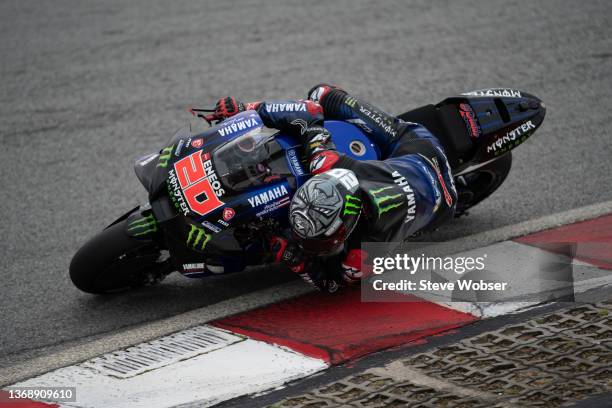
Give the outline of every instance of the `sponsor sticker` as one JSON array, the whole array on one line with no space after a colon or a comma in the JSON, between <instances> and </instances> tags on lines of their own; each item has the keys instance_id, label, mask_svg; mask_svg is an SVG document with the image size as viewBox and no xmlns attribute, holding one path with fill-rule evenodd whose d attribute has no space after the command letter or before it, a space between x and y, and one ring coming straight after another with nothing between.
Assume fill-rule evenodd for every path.
<instances>
[{"instance_id":1,"label":"sponsor sticker","mask_svg":"<svg viewBox=\"0 0 612 408\"><path fill-rule=\"evenodd\" d=\"M203 139L201 138L197 138L191 141L191 147L195 148L199 148L203 146Z\"/></svg>"},{"instance_id":2,"label":"sponsor sticker","mask_svg":"<svg viewBox=\"0 0 612 408\"><path fill-rule=\"evenodd\" d=\"M127 231L133 236L144 236L158 231L156 218L151 214L148 215L134 218L128 225Z\"/></svg>"},{"instance_id":3,"label":"sponsor sticker","mask_svg":"<svg viewBox=\"0 0 612 408\"><path fill-rule=\"evenodd\" d=\"M289 205L291 201L289 196L286 196L277 201L267 204L266 204L262 210L256 213L256 216L260 217L275 211L279 209Z\"/></svg>"},{"instance_id":4,"label":"sponsor sticker","mask_svg":"<svg viewBox=\"0 0 612 408\"><path fill-rule=\"evenodd\" d=\"M288 162L290 166L293 171L294 175L299 176L303 176L305 173L303 168L298 157L297 153L295 149L288 149L286 153Z\"/></svg>"},{"instance_id":5,"label":"sponsor sticker","mask_svg":"<svg viewBox=\"0 0 612 408\"><path fill-rule=\"evenodd\" d=\"M428 177L434 193L434 197L435 203L433 210L434 214L437 212L441 203L441 193L437 183L436 179L430 169L430 168L419 162L419 165L423 171Z\"/></svg>"},{"instance_id":6,"label":"sponsor sticker","mask_svg":"<svg viewBox=\"0 0 612 408\"><path fill-rule=\"evenodd\" d=\"M400 187L404 192L407 205L406 214L404 223L412 222L415 218L416 208L415 194L405 177L403 177L399 172L395 171L392 174L394 183Z\"/></svg>"},{"instance_id":7,"label":"sponsor sticker","mask_svg":"<svg viewBox=\"0 0 612 408\"><path fill-rule=\"evenodd\" d=\"M371 120L372 123L376 125L380 128L386 133L393 137L396 137L397 132L393 127L392 123L380 112L368 109L363 106L359 106L359 111L364 115Z\"/></svg>"},{"instance_id":8,"label":"sponsor sticker","mask_svg":"<svg viewBox=\"0 0 612 408\"><path fill-rule=\"evenodd\" d=\"M158 162L156 167L166 168L174 147L175 146L171 145L162 149L159 156L158 157Z\"/></svg>"},{"instance_id":9,"label":"sponsor sticker","mask_svg":"<svg viewBox=\"0 0 612 408\"><path fill-rule=\"evenodd\" d=\"M491 97L506 97L521 98L521 92L517 90L512 89L500 88L490 89L477 90L469 92L463 93L462 95L472 96Z\"/></svg>"},{"instance_id":10,"label":"sponsor sticker","mask_svg":"<svg viewBox=\"0 0 612 408\"><path fill-rule=\"evenodd\" d=\"M343 215L358 215L362 209L361 199L355 196L346 193L344 201Z\"/></svg>"},{"instance_id":11,"label":"sponsor sticker","mask_svg":"<svg viewBox=\"0 0 612 408\"><path fill-rule=\"evenodd\" d=\"M373 131L362 119L356 118L358 119L348 119L345 121L353 124L357 126L361 129L367 133L372 133Z\"/></svg>"},{"instance_id":12,"label":"sponsor sticker","mask_svg":"<svg viewBox=\"0 0 612 408\"><path fill-rule=\"evenodd\" d=\"M167 184L169 196L171 200L174 204L176 209L181 212L184 216L188 215L190 211L181 190L176 173L174 169L170 169L168 173Z\"/></svg>"},{"instance_id":13,"label":"sponsor sticker","mask_svg":"<svg viewBox=\"0 0 612 408\"><path fill-rule=\"evenodd\" d=\"M423 155L419 154L422 158L428 162L431 167L435 170L439 183L442 188L444 195L445 200L448 206L451 207L453 202L452 196L450 194L447 188L445 181L441 172L441 168L439 163L436 157L429 158ZM452 176L448 173L447 173L451 180L452 180ZM437 209L437 205L434 211L434 213ZM453 189L454 191L454 184Z\"/></svg>"},{"instance_id":14,"label":"sponsor sticker","mask_svg":"<svg viewBox=\"0 0 612 408\"><path fill-rule=\"evenodd\" d=\"M180 156L180 154L182 150L185 143L185 141L181 139L178 143L174 154L175 154L176 157Z\"/></svg>"},{"instance_id":15,"label":"sponsor sticker","mask_svg":"<svg viewBox=\"0 0 612 408\"><path fill-rule=\"evenodd\" d=\"M196 250L203 251L210 240L212 236L206 233L204 229L197 226L193 224L190 224L190 230L187 237L186 242L187 247Z\"/></svg>"},{"instance_id":16,"label":"sponsor sticker","mask_svg":"<svg viewBox=\"0 0 612 408\"><path fill-rule=\"evenodd\" d=\"M446 168L446 175L450 182L452 190L456 193L456 188L453 175L452 176L451 168L446 155L442 148L439 146L435 146L436 150L440 153L440 156L444 159L444 163Z\"/></svg>"},{"instance_id":17,"label":"sponsor sticker","mask_svg":"<svg viewBox=\"0 0 612 408\"><path fill-rule=\"evenodd\" d=\"M384 214L390 211L403 205L404 201L401 194L397 194L397 190L393 186L389 185L389 186L369 190L368 193L373 199L377 212L379 218Z\"/></svg>"},{"instance_id":18,"label":"sponsor sticker","mask_svg":"<svg viewBox=\"0 0 612 408\"><path fill-rule=\"evenodd\" d=\"M203 263L190 263L186 264L183 264L183 270L186 274L195 273L199 273L203 272L205 268L205 264Z\"/></svg>"},{"instance_id":19,"label":"sponsor sticker","mask_svg":"<svg viewBox=\"0 0 612 408\"><path fill-rule=\"evenodd\" d=\"M493 152L496 156L509 150L517 146L526 140L529 136L528 132L536 128L532 121L528 121L520 125L516 128L508 132L503 136L497 139L497 140L487 147L487 153Z\"/></svg>"},{"instance_id":20,"label":"sponsor sticker","mask_svg":"<svg viewBox=\"0 0 612 408\"><path fill-rule=\"evenodd\" d=\"M208 221L203 221L201 224L207 229L215 233L217 233L221 232L221 228Z\"/></svg>"},{"instance_id":21,"label":"sponsor sticker","mask_svg":"<svg viewBox=\"0 0 612 408\"><path fill-rule=\"evenodd\" d=\"M391 175L395 184L375 189L368 190L368 194L373 200L379 218L384 214L399 209L405 205L406 209L406 215L404 220L404 224L411 222L415 219L416 211L416 202L414 192L405 177L395 170Z\"/></svg>"},{"instance_id":22,"label":"sponsor sticker","mask_svg":"<svg viewBox=\"0 0 612 408\"><path fill-rule=\"evenodd\" d=\"M258 207L269 203L282 197L290 195L285 185L282 184L275 187L264 191L253 196L247 199L252 208Z\"/></svg>"},{"instance_id":23,"label":"sponsor sticker","mask_svg":"<svg viewBox=\"0 0 612 408\"><path fill-rule=\"evenodd\" d=\"M347 97L344 102L346 105L352 108L356 108L355 107L357 103L357 100L353 97Z\"/></svg>"},{"instance_id":24,"label":"sponsor sticker","mask_svg":"<svg viewBox=\"0 0 612 408\"><path fill-rule=\"evenodd\" d=\"M461 103L459 106L459 112L465 124L467 129L470 134L471 138L477 138L481 135L481 131L480 127L477 122L476 116L474 112L469 104Z\"/></svg>"},{"instance_id":25,"label":"sponsor sticker","mask_svg":"<svg viewBox=\"0 0 612 408\"><path fill-rule=\"evenodd\" d=\"M270 113L283 112L306 112L307 108L306 104L302 102L297 103L265 103L265 110Z\"/></svg>"},{"instance_id":26,"label":"sponsor sticker","mask_svg":"<svg viewBox=\"0 0 612 408\"><path fill-rule=\"evenodd\" d=\"M233 208L229 207L225 208L224 208L222 216L224 221L226 221L226 222L230 220L234 217L235 213L235 211Z\"/></svg>"},{"instance_id":27,"label":"sponsor sticker","mask_svg":"<svg viewBox=\"0 0 612 408\"><path fill-rule=\"evenodd\" d=\"M218 132L220 136L227 136L231 135L258 127L262 126L262 123L258 119L256 115L254 115L248 118L240 118L240 120L232 121L223 124L222 128L219 128Z\"/></svg>"},{"instance_id":28,"label":"sponsor sticker","mask_svg":"<svg viewBox=\"0 0 612 408\"><path fill-rule=\"evenodd\" d=\"M142 160L138 162L139 165L143 167L158 157L158 155L154 154L152 154L148 156L145 156Z\"/></svg>"}]
</instances>

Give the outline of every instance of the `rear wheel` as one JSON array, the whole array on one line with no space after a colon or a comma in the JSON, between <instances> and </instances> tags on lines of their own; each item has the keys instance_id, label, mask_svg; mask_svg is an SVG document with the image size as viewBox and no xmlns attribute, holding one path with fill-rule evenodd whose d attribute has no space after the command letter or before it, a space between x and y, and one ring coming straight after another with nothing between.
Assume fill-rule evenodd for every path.
<instances>
[{"instance_id":1,"label":"rear wheel","mask_svg":"<svg viewBox=\"0 0 612 408\"><path fill-rule=\"evenodd\" d=\"M126 219L109 227L90 240L77 251L70 264L70 277L75 286L83 291L94 294L115 292L141 286L160 281L172 270L171 262L161 249L155 244L149 241L142 241L129 236L126 232Z\"/></svg>"},{"instance_id":2,"label":"rear wheel","mask_svg":"<svg viewBox=\"0 0 612 408\"><path fill-rule=\"evenodd\" d=\"M457 217L465 214L468 209L473 207L492 194L495 190L499 188L509 174L512 163L512 154L509 152L497 159L469 173L456 177L455 180L458 196L458 200L455 215Z\"/></svg>"}]
</instances>

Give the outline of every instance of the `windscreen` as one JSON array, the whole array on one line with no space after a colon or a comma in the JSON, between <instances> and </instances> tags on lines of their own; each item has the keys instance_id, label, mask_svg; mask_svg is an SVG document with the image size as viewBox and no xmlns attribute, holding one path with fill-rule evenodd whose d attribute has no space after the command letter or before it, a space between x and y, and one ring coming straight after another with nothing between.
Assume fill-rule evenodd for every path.
<instances>
[{"instance_id":1,"label":"windscreen","mask_svg":"<svg viewBox=\"0 0 612 408\"><path fill-rule=\"evenodd\" d=\"M263 127L254 130L231 141L217 149L213 154L213 161L217 172L226 187L234 191L240 191L247 188L271 183L292 175L286 164L284 149L273 139L278 130Z\"/></svg>"}]
</instances>

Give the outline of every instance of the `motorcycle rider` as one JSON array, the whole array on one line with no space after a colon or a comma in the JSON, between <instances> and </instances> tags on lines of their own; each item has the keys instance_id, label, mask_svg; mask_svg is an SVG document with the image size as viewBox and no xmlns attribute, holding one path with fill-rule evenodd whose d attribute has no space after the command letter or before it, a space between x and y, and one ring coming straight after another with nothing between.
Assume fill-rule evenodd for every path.
<instances>
[{"instance_id":1,"label":"motorcycle rider","mask_svg":"<svg viewBox=\"0 0 612 408\"><path fill-rule=\"evenodd\" d=\"M422 125L404 121L385 112L335 86L320 84L311 89L306 100L267 101L244 104L229 96L217 101L215 113L218 118L229 118L241 111L255 109L265 125L294 135L305 147L305 156L313 176L298 189L292 199L289 213L292 237L273 237L271 244L276 262L282 262L319 290L334 293L343 282L351 283L358 282L369 273L367 266L367 254L359 246L364 241L400 242L421 230L434 227L452 218L457 200L457 196L450 168L444 150L436 137ZM376 145L381 153L380 161L359 161L336 151L328 132L323 126L323 119L343 120L360 127Z\"/></svg>"}]
</instances>

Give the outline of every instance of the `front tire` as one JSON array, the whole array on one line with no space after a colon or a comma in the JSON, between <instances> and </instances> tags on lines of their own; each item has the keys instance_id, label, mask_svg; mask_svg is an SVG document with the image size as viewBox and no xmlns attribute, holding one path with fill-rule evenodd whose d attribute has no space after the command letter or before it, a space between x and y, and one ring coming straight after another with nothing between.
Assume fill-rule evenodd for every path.
<instances>
[{"instance_id":1,"label":"front tire","mask_svg":"<svg viewBox=\"0 0 612 408\"><path fill-rule=\"evenodd\" d=\"M70 277L75 286L84 292L96 294L115 292L141 286L161 280L172 270L170 260L162 260L160 248L152 242L139 240L129 236L126 232L127 220L123 220L105 229L91 239L77 251L70 264Z\"/></svg>"}]
</instances>

